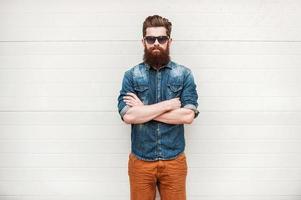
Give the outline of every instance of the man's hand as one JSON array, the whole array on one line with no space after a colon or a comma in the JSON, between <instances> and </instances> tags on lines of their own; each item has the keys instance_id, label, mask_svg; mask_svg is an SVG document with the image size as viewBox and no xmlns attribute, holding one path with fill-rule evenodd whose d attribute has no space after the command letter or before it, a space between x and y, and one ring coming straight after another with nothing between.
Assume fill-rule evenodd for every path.
<instances>
[{"instance_id":1,"label":"man's hand","mask_svg":"<svg viewBox=\"0 0 301 200\"><path fill-rule=\"evenodd\" d=\"M170 110L174 110L179 108L181 107L181 103L179 97L177 97L172 99L166 100L167 106L169 106Z\"/></svg>"},{"instance_id":2,"label":"man's hand","mask_svg":"<svg viewBox=\"0 0 301 200\"><path fill-rule=\"evenodd\" d=\"M144 105L138 97L133 93L127 93L127 95L123 97L124 100L126 104L132 107L135 106Z\"/></svg>"}]
</instances>

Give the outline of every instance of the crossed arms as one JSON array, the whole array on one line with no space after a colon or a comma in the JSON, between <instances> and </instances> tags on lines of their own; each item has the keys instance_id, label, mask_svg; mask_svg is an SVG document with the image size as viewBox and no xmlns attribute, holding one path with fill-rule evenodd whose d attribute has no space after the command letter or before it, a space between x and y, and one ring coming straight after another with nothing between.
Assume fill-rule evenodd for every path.
<instances>
[{"instance_id":1,"label":"crossed arms","mask_svg":"<svg viewBox=\"0 0 301 200\"><path fill-rule=\"evenodd\" d=\"M123 101L130 107L124 115L123 118L124 122L128 124L138 124L147 122L151 120L155 120L169 124L190 124L193 122L195 114L194 111L188 108L181 108L181 103L179 98L175 98L150 105L144 105L138 97L133 93L127 93L127 95L123 97Z\"/></svg>"}]
</instances>

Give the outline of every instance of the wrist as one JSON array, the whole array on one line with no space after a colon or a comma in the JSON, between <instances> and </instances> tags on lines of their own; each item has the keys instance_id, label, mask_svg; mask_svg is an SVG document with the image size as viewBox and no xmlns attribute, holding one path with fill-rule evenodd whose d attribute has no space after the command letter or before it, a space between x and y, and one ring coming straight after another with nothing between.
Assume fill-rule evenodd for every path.
<instances>
[{"instance_id":1,"label":"wrist","mask_svg":"<svg viewBox=\"0 0 301 200\"><path fill-rule=\"evenodd\" d=\"M162 104L162 106L165 112L170 111L172 108L169 102L169 100L166 100L161 102Z\"/></svg>"}]
</instances>

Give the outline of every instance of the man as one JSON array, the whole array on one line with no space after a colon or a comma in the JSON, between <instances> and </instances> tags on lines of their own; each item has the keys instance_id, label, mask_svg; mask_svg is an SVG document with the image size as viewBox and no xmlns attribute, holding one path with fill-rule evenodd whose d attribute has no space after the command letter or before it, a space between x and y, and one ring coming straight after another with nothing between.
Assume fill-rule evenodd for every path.
<instances>
[{"instance_id":1,"label":"man","mask_svg":"<svg viewBox=\"0 0 301 200\"><path fill-rule=\"evenodd\" d=\"M157 185L160 194L161 200L186 200L186 187L187 165L186 157L184 151L185 146L184 133L184 124L191 124L194 119L198 116L197 103L198 95L191 70L170 60L169 49L172 40L170 36L172 23L169 20L157 15L146 17L143 26L143 36L142 43L144 46L144 53L143 62L126 71L123 78L122 86L118 100L118 110L122 120L126 123L131 125L131 152L129 155L128 168L128 172L130 184L130 192L131 200L155 200Z\"/></svg>"}]
</instances>

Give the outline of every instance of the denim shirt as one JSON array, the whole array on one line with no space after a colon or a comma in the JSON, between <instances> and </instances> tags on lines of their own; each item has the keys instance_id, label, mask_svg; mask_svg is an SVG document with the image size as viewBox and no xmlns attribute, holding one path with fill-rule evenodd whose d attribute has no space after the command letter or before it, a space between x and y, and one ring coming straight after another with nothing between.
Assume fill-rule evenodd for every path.
<instances>
[{"instance_id":1,"label":"denim shirt","mask_svg":"<svg viewBox=\"0 0 301 200\"><path fill-rule=\"evenodd\" d=\"M122 85L118 99L118 111L122 120L124 115L130 107L123 101L123 97L129 92L135 93L143 103L145 105L151 105L162 101L171 99L176 97L180 97L181 107L191 109L193 110L195 114L194 119L198 116L199 111L197 110L198 104L197 102L198 98L196 87L192 73L190 69L182 65L180 65L172 61L171 60L168 64L157 70L143 62L127 70L124 74ZM176 158L179 155L184 152L185 147L184 128L184 124L169 124L153 120L140 124L131 124L131 152L140 159L148 161L163 160L168 160Z\"/></svg>"}]
</instances>

